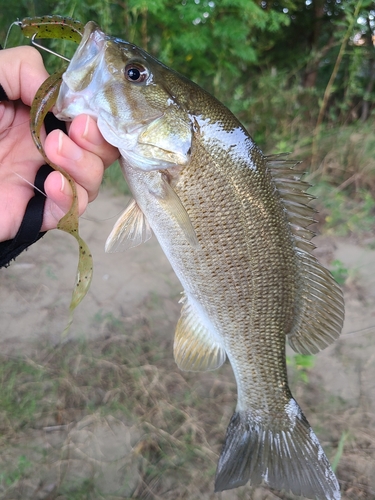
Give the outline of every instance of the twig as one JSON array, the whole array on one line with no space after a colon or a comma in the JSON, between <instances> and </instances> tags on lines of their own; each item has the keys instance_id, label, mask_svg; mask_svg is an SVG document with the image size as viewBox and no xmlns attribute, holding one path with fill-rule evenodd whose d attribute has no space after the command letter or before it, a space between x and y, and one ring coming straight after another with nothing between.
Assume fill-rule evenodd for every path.
<instances>
[{"instance_id":1,"label":"twig","mask_svg":"<svg viewBox=\"0 0 375 500\"><path fill-rule=\"evenodd\" d=\"M313 170L316 161L317 153L317 148L318 136L323 119L328 103L329 98L332 91L333 84L337 75L344 53L345 49L353 28L355 22L358 17L359 11L362 5L362 0L358 0L355 8L354 13L344 37L343 38L337 58L329 81L325 90L316 125L313 133L312 152L311 167Z\"/></svg>"}]
</instances>

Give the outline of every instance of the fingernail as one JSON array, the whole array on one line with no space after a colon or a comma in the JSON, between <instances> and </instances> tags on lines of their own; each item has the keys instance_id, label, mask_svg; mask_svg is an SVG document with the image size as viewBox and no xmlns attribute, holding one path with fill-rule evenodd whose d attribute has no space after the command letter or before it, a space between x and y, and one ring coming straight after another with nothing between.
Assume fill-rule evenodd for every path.
<instances>
[{"instance_id":1,"label":"fingernail","mask_svg":"<svg viewBox=\"0 0 375 500\"><path fill-rule=\"evenodd\" d=\"M87 115L85 127L82 137L91 143L97 146L98 146L102 145L105 141L98 129L95 121L91 116Z\"/></svg>"},{"instance_id":2,"label":"fingernail","mask_svg":"<svg viewBox=\"0 0 375 500\"><path fill-rule=\"evenodd\" d=\"M64 192L65 182L65 178L60 172L61 180L61 186L60 191L63 192Z\"/></svg>"},{"instance_id":3,"label":"fingernail","mask_svg":"<svg viewBox=\"0 0 375 500\"><path fill-rule=\"evenodd\" d=\"M61 179L61 184L60 191L66 195L71 195L72 191L71 187L69 183L62 173L60 173Z\"/></svg>"},{"instance_id":4,"label":"fingernail","mask_svg":"<svg viewBox=\"0 0 375 500\"><path fill-rule=\"evenodd\" d=\"M73 160L75 161L80 159L83 155L82 149L70 139L61 131L59 131L58 146L58 151L57 149L58 154L62 156L67 159Z\"/></svg>"}]
</instances>

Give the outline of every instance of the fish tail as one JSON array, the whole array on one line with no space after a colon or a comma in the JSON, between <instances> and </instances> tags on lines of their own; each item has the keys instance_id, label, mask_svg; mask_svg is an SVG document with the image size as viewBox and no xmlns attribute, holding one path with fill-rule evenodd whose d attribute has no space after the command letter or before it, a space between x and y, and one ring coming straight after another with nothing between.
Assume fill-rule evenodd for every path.
<instances>
[{"instance_id":1,"label":"fish tail","mask_svg":"<svg viewBox=\"0 0 375 500\"><path fill-rule=\"evenodd\" d=\"M304 497L321 500L337 500L341 498L338 482L326 456L316 436L295 400L291 399L289 403L285 405L285 415L280 415L271 422L269 417L261 417L259 413L248 410L235 412L229 424L223 449L219 459L216 475L215 486L215 491L221 491L238 487L245 484L249 481L254 486L262 483L272 488L288 491Z\"/></svg>"}]
</instances>

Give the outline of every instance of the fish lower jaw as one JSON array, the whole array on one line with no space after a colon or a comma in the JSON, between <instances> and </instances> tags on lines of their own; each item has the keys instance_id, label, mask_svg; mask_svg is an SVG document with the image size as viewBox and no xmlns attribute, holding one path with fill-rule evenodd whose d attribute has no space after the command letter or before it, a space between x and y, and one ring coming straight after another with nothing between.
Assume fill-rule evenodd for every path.
<instances>
[{"instance_id":1,"label":"fish lower jaw","mask_svg":"<svg viewBox=\"0 0 375 500\"><path fill-rule=\"evenodd\" d=\"M71 121L77 116L81 114L87 114L91 116L96 120L97 118L97 113L92 111L87 104L86 99L80 98L74 98L71 100L66 99L62 102L57 102L52 111L58 119L65 121Z\"/></svg>"}]
</instances>

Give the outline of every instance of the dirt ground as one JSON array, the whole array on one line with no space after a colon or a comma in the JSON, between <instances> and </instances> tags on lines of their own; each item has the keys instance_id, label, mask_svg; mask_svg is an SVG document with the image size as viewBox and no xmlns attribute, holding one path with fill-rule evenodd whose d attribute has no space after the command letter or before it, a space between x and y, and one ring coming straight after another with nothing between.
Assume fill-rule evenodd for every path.
<instances>
[{"instance_id":1,"label":"dirt ground","mask_svg":"<svg viewBox=\"0 0 375 500\"><path fill-rule=\"evenodd\" d=\"M346 316L343 334L337 342L317 356L309 378L317 381L331 400L344 402L342 406L333 404L326 417L333 419L341 429L348 430L349 436L344 445L344 454L338 469L344 471L341 481L366 485L365 494L347 493L344 498L375 498L375 434L373 429L375 406L375 251L350 240L318 237L313 240L317 246L317 256L326 263L338 258L349 271L349 278L345 286ZM165 335L172 338L180 307L178 303L181 287L154 236L149 242L126 253L105 254L104 248L105 241L115 221L128 201L122 196L116 195L108 188L101 192L97 200L91 204L81 222L81 232L94 256L94 278L88 295L77 309L67 338L93 339L102 335L103 322L97 321L98 314L131 319L151 297L156 297L160 308L158 331L165 329ZM36 340L45 339L58 344L68 319L68 310L77 262L76 242L72 237L54 230L23 254L8 268L0 271L0 352L9 356L27 356L33 352ZM117 429L115 424L110 435L122 449L133 446L137 436L122 426ZM94 454L95 445L105 455L109 439L105 427L96 430L96 445L86 444ZM350 438L355 432L354 428L363 433L369 444L358 452L358 440ZM211 498L232 499L229 493ZM113 472L108 472L107 482L113 483Z\"/></svg>"}]
</instances>

